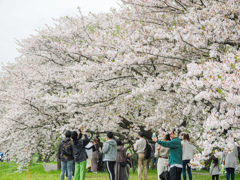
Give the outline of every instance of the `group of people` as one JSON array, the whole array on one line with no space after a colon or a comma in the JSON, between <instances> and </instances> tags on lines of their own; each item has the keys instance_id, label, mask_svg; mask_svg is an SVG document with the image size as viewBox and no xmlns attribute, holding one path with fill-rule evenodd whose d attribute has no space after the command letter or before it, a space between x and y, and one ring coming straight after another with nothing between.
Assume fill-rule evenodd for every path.
<instances>
[{"instance_id":1,"label":"group of people","mask_svg":"<svg viewBox=\"0 0 240 180\"><path fill-rule=\"evenodd\" d=\"M186 180L186 166L188 171L189 180L192 180L191 167L189 164L190 160L192 159L196 149L190 142L189 135L187 134L183 134L183 142L178 138L179 132L174 128L170 134L163 131L161 136L161 140L158 140L156 136L151 139L156 142L154 155L157 159L157 171L158 175L157 176L159 180L160 180L160 175L165 171L169 171L170 180L181 180L181 173L183 173L183 179ZM143 168L143 180L147 180L147 160L148 159L144 158L147 141L144 138L144 133L140 131L139 136L139 140L137 140L134 146L134 150L138 152L138 180L142 180L141 169L141 165Z\"/></svg>"},{"instance_id":2,"label":"group of people","mask_svg":"<svg viewBox=\"0 0 240 180\"><path fill-rule=\"evenodd\" d=\"M188 134L183 134L183 138L182 143L178 136L180 132L179 130L173 129L170 134L166 133L163 133L161 141L156 138L158 137L153 137L152 140L157 143L156 144L155 149L156 147L155 155L158 159L157 169L158 175L158 179L160 180L160 176L163 171L169 171L170 179L171 180L181 180L181 174L183 174L183 179L186 180L186 170L187 168L188 176L189 180L192 180L191 167L189 164L191 159L192 159L196 150L196 148L190 143L190 139Z\"/></svg>"},{"instance_id":3,"label":"group of people","mask_svg":"<svg viewBox=\"0 0 240 180\"><path fill-rule=\"evenodd\" d=\"M222 154L221 161L222 166L225 168L226 172L226 179L229 180L231 176L231 180L234 180L235 176L235 169L237 165L238 152L237 147L238 146L234 145L233 150L230 152L225 152ZM219 163L219 159L217 157L213 157L213 161L212 165L210 169L210 172L212 176L212 180L217 180L219 179L219 175L221 170L221 167Z\"/></svg>"},{"instance_id":4,"label":"group of people","mask_svg":"<svg viewBox=\"0 0 240 180\"><path fill-rule=\"evenodd\" d=\"M183 133L182 142L178 136L180 132L174 128L170 133L162 132L161 139L157 139L157 137L152 137L152 141L156 142L154 155L157 159L157 176L159 180L161 179L160 176L165 171L169 171L170 180L181 180L181 173L184 180L186 180L186 171L187 171L189 180L192 180L192 177L190 161L193 157L196 149L190 142L189 134ZM94 144L90 147L86 147L90 140L81 127L79 134L75 131L71 132L67 131L65 135L66 139L62 140L59 146L59 153L61 160L61 180L63 180L66 169L68 173L68 180L71 180L72 176L73 162L75 162L75 171L74 180L84 180L86 172L87 149L92 149L92 161L91 172L97 172L97 163L99 159L99 151L98 143L95 139L93 142ZM130 160L130 154L127 153L120 139L113 140L113 132L107 132L107 139L102 148L102 161L105 162L106 168L108 172L110 180L128 180L129 176L129 170L131 165ZM145 153L148 142L144 137L144 132L139 132L139 138L133 146L134 150L138 155L138 180L142 180L141 170L143 167L143 179L147 180L147 159L145 158L146 152ZM234 152L222 155L224 160L227 172L227 180L228 180L231 173L231 180L234 180L234 165L227 165L232 163L232 158L238 157L237 156L235 149ZM218 179L219 165L215 157L211 170L212 177ZM84 134L85 138L81 139Z\"/></svg>"},{"instance_id":5,"label":"group of people","mask_svg":"<svg viewBox=\"0 0 240 180\"><path fill-rule=\"evenodd\" d=\"M74 176L74 180L84 180L86 172L86 162L88 157L86 151L87 150L92 149L91 172L97 172L98 168L97 164L99 160L99 149L97 140L95 139L92 146L88 147L87 146L90 141L87 135L83 131L82 126L79 134L75 131L72 132L68 130L65 134L65 139L60 142L58 150L59 157L61 160L61 177L60 175L61 180L64 180L64 175L67 170L67 174L68 180L72 180L72 170L75 169ZM110 180L123 180L128 179L129 175L130 161L129 156L126 152L125 148L124 148L120 139L113 140L113 133L108 131L107 136L107 140L104 145L102 149L102 161L104 161L109 175ZM82 139L82 135L86 136ZM75 164L73 168L74 162Z\"/></svg>"},{"instance_id":6,"label":"group of people","mask_svg":"<svg viewBox=\"0 0 240 180\"><path fill-rule=\"evenodd\" d=\"M74 167L75 171L74 174L75 180L84 180L85 178L86 168L86 164L87 156L85 147L90 141L90 140L87 135L83 132L83 128L82 127L79 133L75 131L71 132L72 131L67 131L65 134L65 139L61 141L59 145L58 152L59 157L61 160L61 180L64 180L64 175L67 170L67 172L68 180L71 180L72 176L73 164L74 162ZM86 136L84 137L86 138L82 139L82 135Z\"/></svg>"}]
</instances>

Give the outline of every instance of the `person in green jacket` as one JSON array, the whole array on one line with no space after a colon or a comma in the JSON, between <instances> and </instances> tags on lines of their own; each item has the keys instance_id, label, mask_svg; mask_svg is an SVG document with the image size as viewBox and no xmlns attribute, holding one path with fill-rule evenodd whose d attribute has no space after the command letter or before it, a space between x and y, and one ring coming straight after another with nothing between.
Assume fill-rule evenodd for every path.
<instances>
[{"instance_id":1,"label":"person in green jacket","mask_svg":"<svg viewBox=\"0 0 240 180\"><path fill-rule=\"evenodd\" d=\"M170 135L172 140L170 141L163 141L159 140L155 137L152 138L153 141L156 142L161 145L161 146L170 148L169 155L170 176L170 180L181 180L182 166L182 147L180 139L178 138L178 134L181 133L174 128L171 133Z\"/></svg>"}]
</instances>

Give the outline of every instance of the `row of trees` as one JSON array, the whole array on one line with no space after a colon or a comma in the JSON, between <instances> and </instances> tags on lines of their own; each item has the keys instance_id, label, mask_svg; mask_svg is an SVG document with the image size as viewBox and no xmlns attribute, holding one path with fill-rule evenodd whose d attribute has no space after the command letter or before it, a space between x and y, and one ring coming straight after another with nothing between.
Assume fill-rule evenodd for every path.
<instances>
[{"instance_id":1,"label":"row of trees","mask_svg":"<svg viewBox=\"0 0 240 180\"><path fill-rule=\"evenodd\" d=\"M127 143L131 143L137 136L137 131L142 130L148 132L148 138L152 137L150 131L157 131L162 128L169 130L174 127L180 128L184 131L189 132L203 152L195 156L194 162L197 166L202 166L200 159L205 161L212 152L219 156L222 149L231 150L234 140L239 141L240 135L240 96L239 92L240 84L240 5L238 0L131 0L122 0L120 10L114 10L110 13L91 14L87 16L63 17L56 19L53 27L46 26L35 35L18 42L21 56L17 58L17 62L4 67L1 76L0 86L1 92L0 96L1 108L0 145L9 151L10 156L16 156L19 161L23 161L25 157L24 152L25 146L29 147L31 154L38 153L43 155L47 160L54 152L53 146L66 129L75 129L83 124L89 132L100 134L110 130Z\"/></svg>"}]
</instances>

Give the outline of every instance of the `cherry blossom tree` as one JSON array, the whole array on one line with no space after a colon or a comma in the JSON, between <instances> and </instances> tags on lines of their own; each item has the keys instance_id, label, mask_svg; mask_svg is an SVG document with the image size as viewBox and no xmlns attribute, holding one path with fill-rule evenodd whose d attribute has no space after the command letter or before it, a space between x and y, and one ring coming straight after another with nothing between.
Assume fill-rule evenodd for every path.
<instances>
[{"instance_id":1,"label":"cherry blossom tree","mask_svg":"<svg viewBox=\"0 0 240 180\"><path fill-rule=\"evenodd\" d=\"M193 0L123 0L119 11L114 10L110 13L92 14L88 16L64 17L55 20L56 24L52 27L46 26L43 30L38 30L38 34L18 42L21 55L15 64L11 64L3 68L3 72L1 76L1 112L0 145L8 149L11 156L16 155L20 162L24 160L24 147L29 147L31 155L35 153L42 154L46 160L54 153L54 145L66 130L79 128L81 124L91 133L103 133L110 130L127 143L132 143L137 136L137 131L144 130L150 140L152 131L158 132L161 128L170 130L175 126L191 134L196 144L203 149L202 153L195 156L195 164L201 165L199 159L207 159L208 155L214 153L219 156L222 149L231 150L234 138L238 141L240 136L239 123L239 115L240 101L239 97L240 29L239 17L240 13L238 0L221 1Z\"/></svg>"}]
</instances>

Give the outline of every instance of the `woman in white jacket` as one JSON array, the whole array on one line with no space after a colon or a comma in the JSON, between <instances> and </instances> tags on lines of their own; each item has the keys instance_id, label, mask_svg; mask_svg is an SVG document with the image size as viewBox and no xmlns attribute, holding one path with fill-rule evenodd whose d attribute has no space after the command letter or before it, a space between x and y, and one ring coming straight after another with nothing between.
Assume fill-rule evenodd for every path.
<instances>
[{"instance_id":1,"label":"woman in white jacket","mask_svg":"<svg viewBox=\"0 0 240 180\"><path fill-rule=\"evenodd\" d=\"M222 155L222 159L221 164L222 162L225 166L227 173L226 171L226 176L227 180L229 180L231 175L231 180L234 180L235 176L235 169L237 165L238 152L237 147L234 143L234 147L232 151L228 152L224 152Z\"/></svg>"},{"instance_id":2,"label":"woman in white jacket","mask_svg":"<svg viewBox=\"0 0 240 180\"><path fill-rule=\"evenodd\" d=\"M182 169L183 179L186 180L186 167L187 165L187 169L189 180L192 180L191 166L189 165L190 161L193 157L195 152L196 152L196 147L189 143L191 142L190 141L189 134L183 134L183 140L182 144L183 150L182 161L183 167Z\"/></svg>"}]
</instances>

